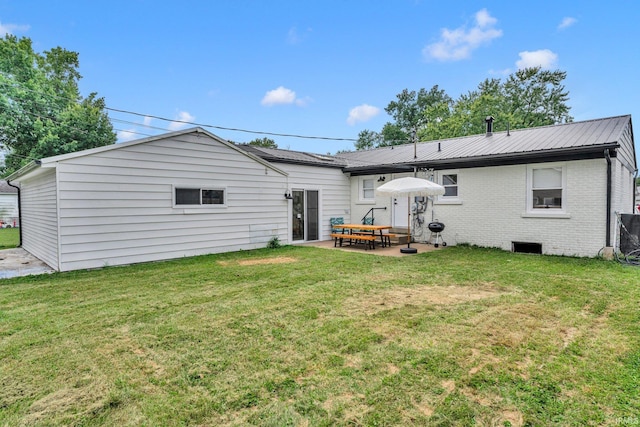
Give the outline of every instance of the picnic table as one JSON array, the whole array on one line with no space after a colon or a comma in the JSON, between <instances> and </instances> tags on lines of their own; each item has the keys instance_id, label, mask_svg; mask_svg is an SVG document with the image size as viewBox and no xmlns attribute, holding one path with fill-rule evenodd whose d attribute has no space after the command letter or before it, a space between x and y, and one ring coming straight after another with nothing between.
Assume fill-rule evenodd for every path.
<instances>
[{"instance_id":1,"label":"picnic table","mask_svg":"<svg viewBox=\"0 0 640 427\"><path fill-rule=\"evenodd\" d=\"M365 249L371 248L375 250L375 243L378 238L380 239L380 244L384 247L390 244L390 240L391 234L382 232L393 227L389 225L377 225L355 224L337 224L332 226L333 229L337 229L330 235L334 240L334 247L338 245L342 246L344 242L348 241L350 245L360 243L365 243ZM342 232L337 232L337 230L342 230Z\"/></svg>"}]
</instances>

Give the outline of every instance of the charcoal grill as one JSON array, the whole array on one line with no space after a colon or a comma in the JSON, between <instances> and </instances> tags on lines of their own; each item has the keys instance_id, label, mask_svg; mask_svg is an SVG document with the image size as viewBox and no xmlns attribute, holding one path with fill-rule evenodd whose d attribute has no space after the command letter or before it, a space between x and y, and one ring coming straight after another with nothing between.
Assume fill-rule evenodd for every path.
<instances>
[{"instance_id":1,"label":"charcoal grill","mask_svg":"<svg viewBox=\"0 0 640 427\"><path fill-rule=\"evenodd\" d=\"M435 248L439 247L440 241L443 247L447 245L441 236L441 232L445 229L445 225L443 223L436 220L428 224L428 228L431 232L431 235L429 239L429 243L433 243Z\"/></svg>"}]
</instances>

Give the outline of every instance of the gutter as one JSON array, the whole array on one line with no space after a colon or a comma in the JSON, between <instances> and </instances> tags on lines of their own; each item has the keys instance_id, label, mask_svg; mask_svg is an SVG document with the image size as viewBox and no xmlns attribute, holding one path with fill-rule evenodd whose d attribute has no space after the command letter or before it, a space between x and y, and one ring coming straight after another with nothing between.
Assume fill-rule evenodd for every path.
<instances>
[{"instance_id":1,"label":"gutter","mask_svg":"<svg viewBox=\"0 0 640 427\"><path fill-rule=\"evenodd\" d=\"M22 235L22 216L21 195L21 190L19 186L14 185L7 179L6 181L8 185L12 187L17 189L18 201L18 214L19 236L19 242L18 247L22 247L23 236Z\"/></svg>"},{"instance_id":2,"label":"gutter","mask_svg":"<svg viewBox=\"0 0 640 427\"><path fill-rule=\"evenodd\" d=\"M612 187L612 164L609 149L604 149L604 155L607 162L607 183L606 206L606 248L611 248L611 201L612 197L611 193Z\"/></svg>"},{"instance_id":3,"label":"gutter","mask_svg":"<svg viewBox=\"0 0 640 427\"><path fill-rule=\"evenodd\" d=\"M638 202L636 198L636 189L637 185L636 184L638 176L638 169L636 168L634 172L633 188L632 195L633 202L631 212L634 213Z\"/></svg>"}]
</instances>

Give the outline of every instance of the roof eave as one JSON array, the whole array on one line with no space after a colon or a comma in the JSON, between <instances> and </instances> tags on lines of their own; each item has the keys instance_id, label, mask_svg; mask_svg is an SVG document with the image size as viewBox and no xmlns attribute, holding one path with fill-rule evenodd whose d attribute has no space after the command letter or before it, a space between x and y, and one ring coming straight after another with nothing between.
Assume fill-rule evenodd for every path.
<instances>
[{"instance_id":1,"label":"roof eave","mask_svg":"<svg viewBox=\"0 0 640 427\"><path fill-rule=\"evenodd\" d=\"M552 150L518 153L513 153L462 158L410 161L410 162L349 168L344 168L345 172L350 172L354 175L389 173L398 173L411 171L415 168L432 168L438 170L464 168L498 166L534 163L542 163L558 161L581 160L600 158L604 158L604 149L614 150L610 153L611 157L616 157L615 149L619 147L619 143L608 143L586 147L575 147Z\"/></svg>"},{"instance_id":2,"label":"roof eave","mask_svg":"<svg viewBox=\"0 0 640 427\"><path fill-rule=\"evenodd\" d=\"M41 167L41 160L34 160L29 163L6 177L4 179L8 182L19 180L19 178L23 177L37 169Z\"/></svg>"}]
</instances>

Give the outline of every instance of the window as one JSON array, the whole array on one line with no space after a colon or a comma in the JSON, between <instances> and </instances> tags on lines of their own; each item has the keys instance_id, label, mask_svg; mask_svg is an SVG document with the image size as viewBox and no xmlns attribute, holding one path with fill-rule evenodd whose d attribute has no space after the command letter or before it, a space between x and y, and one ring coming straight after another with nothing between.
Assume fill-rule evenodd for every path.
<instances>
[{"instance_id":1,"label":"window","mask_svg":"<svg viewBox=\"0 0 640 427\"><path fill-rule=\"evenodd\" d=\"M437 183L441 185L445 188L445 194L437 196L434 200L434 203L445 205L461 205L463 202L460 196L460 183L458 170L442 170L437 173Z\"/></svg>"},{"instance_id":2,"label":"window","mask_svg":"<svg viewBox=\"0 0 640 427\"><path fill-rule=\"evenodd\" d=\"M361 188L360 199L362 200L371 201L375 200L374 180L371 178L361 179Z\"/></svg>"},{"instance_id":3,"label":"window","mask_svg":"<svg viewBox=\"0 0 640 427\"><path fill-rule=\"evenodd\" d=\"M225 205L225 189L211 189L189 188L181 188L175 187L175 205Z\"/></svg>"},{"instance_id":4,"label":"window","mask_svg":"<svg viewBox=\"0 0 640 427\"><path fill-rule=\"evenodd\" d=\"M457 174L442 174L442 181L441 185L445 186L445 193L442 197L447 197L458 198L458 178Z\"/></svg>"},{"instance_id":5,"label":"window","mask_svg":"<svg viewBox=\"0 0 640 427\"><path fill-rule=\"evenodd\" d=\"M527 166L526 210L522 217L539 217L572 218L567 209L567 166L563 163L547 163Z\"/></svg>"},{"instance_id":6,"label":"window","mask_svg":"<svg viewBox=\"0 0 640 427\"><path fill-rule=\"evenodd\" d=\"M531 172L531 206L534 210L543 209L563 209L563 167L547 167L545 168L533 168Z\"/></svg>"}]
</instances>

